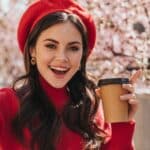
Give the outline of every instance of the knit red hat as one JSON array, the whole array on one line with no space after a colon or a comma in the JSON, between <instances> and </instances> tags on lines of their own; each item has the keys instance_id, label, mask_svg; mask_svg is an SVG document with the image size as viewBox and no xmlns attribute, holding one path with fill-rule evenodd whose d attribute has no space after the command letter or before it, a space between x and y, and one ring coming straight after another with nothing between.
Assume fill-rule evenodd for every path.
<instances>
[{"instance_id":1,"label":"knit red hat","mask_svg":"<svg viewBox=\"0 0 150 150\"><path fill-rule=\"evenodd\" d=\"M89 50L88 55L90 54L95 44L96 38L96 28L93 20L89 13L83 8L73 0L38 0L29 6L29 7L24 13L22 17L18 26L18 32L17 34L19 47L22 52L24 51L24 47L29 34L40 19L48 14L56 12L61 11L74 14L78 16L82 21L86 28L88 33L88 46Z\"/></svg>"}]
</instances>

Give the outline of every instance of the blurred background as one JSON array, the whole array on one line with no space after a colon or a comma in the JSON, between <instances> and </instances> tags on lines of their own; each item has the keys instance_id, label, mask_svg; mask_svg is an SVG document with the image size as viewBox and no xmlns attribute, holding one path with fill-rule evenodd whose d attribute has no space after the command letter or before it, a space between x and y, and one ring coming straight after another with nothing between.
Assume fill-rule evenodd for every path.
<instances>
[{"instance_id":1,"label":"blurred background","mask_svg":"<svg viewBox=\"0 0 150 150\"><path fill-rule=\"evenodd\" d=\"M150 0L82 0L76 0L90 12L93 16L95 20L97 28L97 40L95 48L93 52L88 61L87 68L88 73L94 77L97 82L99 78L114 76L119 76L130 77L132 73L136 70L141 69L143 70L143 76L139 80L136 85L136 93L140 103L139 110L136 116L137 125L134 140L136 150L150 150L150 132L149 128L150 124L150 117L149 113L150 107ZM17 44L16 31L19 19L26 8L34 0L1 0L0 3L0 71L0 87L11 86L15 78L23 74L24 72L23 58Z\"/></svg>"}]
</instances>

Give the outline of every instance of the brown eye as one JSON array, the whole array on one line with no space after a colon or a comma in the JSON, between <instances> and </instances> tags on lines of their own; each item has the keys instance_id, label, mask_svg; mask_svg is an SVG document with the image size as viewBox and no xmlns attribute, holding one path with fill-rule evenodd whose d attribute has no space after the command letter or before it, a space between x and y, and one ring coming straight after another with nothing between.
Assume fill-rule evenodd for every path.
<instances>
[{"instance_id":1,"label":"brown eye","mask_svg":"<svg viewBox=\"0 0 150 150\"><path fill-rule=\"evenodd\" d=\"M46 44L45 46L50 49L56 49L56 45L54 44Z\"/></svg>"},{"instance_id":2,"label":"brown eye","mask_svg":"<svg viewBox=\"0 0 150 150\"><path fill-rule=\"evenodd\" d=\"M73 51L79 51L80 49L80 48L76 46L73 46L69 48Z\"/></svg>"}]
</instances>

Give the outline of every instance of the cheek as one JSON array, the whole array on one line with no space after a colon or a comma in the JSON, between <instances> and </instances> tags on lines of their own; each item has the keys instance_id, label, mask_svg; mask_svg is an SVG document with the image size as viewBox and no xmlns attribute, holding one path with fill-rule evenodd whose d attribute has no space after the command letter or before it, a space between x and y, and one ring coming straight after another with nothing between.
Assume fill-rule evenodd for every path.
<instances>
[{"instance_id":1,"label":"cheek","mask_svg":"<svg viewBox=\"0 0 150 150\"><path fill-rule=\"evenodd\" d=\"M41 68L42 69L41 67L45 68L47 66L51 59L49 55L40 54L36 57L37 61L37 66Z\"/></svg>"},{"instance_id":2,"label":"cheek","mask_svg":"<svg viewBox=\"0 0 150 150\"><path fill-rule=\"evenodd\" d=\"M74 67L78 69L77 70L79 69L81 62L82 57L82 53L79 55L74 55L71 60Z\"/></svg>"}]
</instances>

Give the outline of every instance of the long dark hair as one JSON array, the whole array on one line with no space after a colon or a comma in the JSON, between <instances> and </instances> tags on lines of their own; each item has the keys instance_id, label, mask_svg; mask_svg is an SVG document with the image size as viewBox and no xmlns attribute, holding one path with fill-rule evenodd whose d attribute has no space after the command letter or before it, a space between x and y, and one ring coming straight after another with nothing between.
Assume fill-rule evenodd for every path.
<instances>
[{"instance_id":1,"label":"long dark hair","mask_svg":"<svg viewBox=\"0 0 150 150\"><path fill-rule=\"evenodd\" d=\"M55 150L55 146L56 140L59 135L59 129L62 122L62 118L68 128L74 131L79 133L85 140L87 144L87 149L91 149L90 147L96 145L94 144L99 142L99 138L94 127L93 118L96 112L98 107L98 103L94 89L95 89L95 85L92 81L87 78L86 71L86 65L88 49L87 44L87 34L86 30L84 26L78 18L73 15L62 12L57 12L52 14L51 14L44 17L38 22L32 31L29 35L24 49L24 65L25 63L26 74L20 77L14 82L13 87L17 94L20 100L20 108L14 119L12 123L13 130L16 135L21 142L25 145L24 132L24 128L28 128L30 130L32 139L30 145L32 150L37 145L40 150ZM54 107L49 100L47 96L40 85L38 78L38 72L37 68L30 63L31 58L29 50L30 48L35 46L37 39L41 32L49 27L58 23L67 22L65 21L69 21L74 24L81 34L82 38L83 46L83 55L81 61L81 65L80 70L76 72L76 73L68 83L68 87L70 94L70 102L65 107L63 112L62 117L58 115ZM18 81L24 81L21 87L17 88L16 89ZM87 91L91 91L94 96L93 101ZM35 120L39 120L37 122L35 125ZM97 148L99 147L97 143Z\"/></svg>"}]
</instances>

